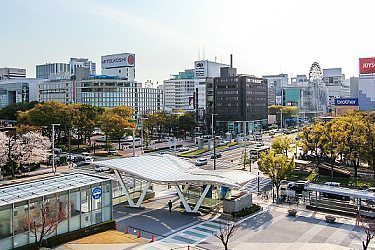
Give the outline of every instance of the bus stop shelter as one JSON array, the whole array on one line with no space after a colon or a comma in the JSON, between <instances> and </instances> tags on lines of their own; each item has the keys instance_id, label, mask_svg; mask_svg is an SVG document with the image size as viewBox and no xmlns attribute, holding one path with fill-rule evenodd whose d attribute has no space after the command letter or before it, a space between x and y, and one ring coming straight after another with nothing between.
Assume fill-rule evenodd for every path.
<instances>
[{"instance_id":1,"label":"bus stop shelter","mask_svg":"<svg viewBox=\"0 0 375 250\"><path fill-rule=\"evenodd\" d=\"M223 186L230 189L244 190L249 182L257 178L257 176L249 172L238 170L204 170L185 160L175 156L166 154L162 155L148 155L136 157L114 159L96 162L98 164L113 169L116 177L125 193L126 199L130 207L140 207L151 184L162 184L174 186L186 212L191 212L196 213L200 207L209 190L213 186ZM146 182L136 203L134 202L129 193L128 188L120 172ZM185 189L191 185L203 186L204 188L194 207L191 208L183 194L182 184Z\"/></svg>"},{"instance_id":2,"label":"bus stop shelter","mask_svg":"<svg viewBox=\"0 0 375 250\"><path fill-rule=\"evenodd\" d=\"M326 185L310 184L304 188L309 191L309 195L308 206L312 208L319 208L356 215L358 214L363 215L370 217L375 217L375 193L370 191L347 188L341 187L337 187Z\"/></svg>"}]
</instances>

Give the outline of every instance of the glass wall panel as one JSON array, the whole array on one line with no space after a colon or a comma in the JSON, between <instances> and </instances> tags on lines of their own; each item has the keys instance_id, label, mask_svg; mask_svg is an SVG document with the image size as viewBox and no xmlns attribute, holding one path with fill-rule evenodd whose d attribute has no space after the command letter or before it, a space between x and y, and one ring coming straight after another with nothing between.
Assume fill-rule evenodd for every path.
<instances>
[{"instance_id":1,"label":"glass wall panel","mask_svg":"<svg viewBox=\"0 0 375 250\"><path fill-rule=\"evenodd\" d=\"M81 189L81 213L82 211L81 218L81 228L87 227L91 225L91 192L89 187L85 187Z\"/></svg>"},{"instance_id":2,"label":"glass wall panel","mask_svg":"<svg viewBox=\"0 0 375 250\"><path fill-rule=\"evenodd\" d=\"M18 247L29 243L28 230L28 226L26 222L25 224L25 219L28 214L28 204L26 200L25 202L17 203L14 205L14 209L13 213L14 217L13 221L14 235L14 247Z\"/></svg>"},{"instance_id":3,"label":"glass wall panel","mask_svg":"<svg viewBox=\"0 0 375 250\"><path fill-rule=\"evenodd\" d=\"M29 206L29 214L31 218L35 218L39 216L41 216L41 214L40 210L42 206L42 198L40 197L41 198L34 199L30 201ZM29 237L29 242L34 242L35 240L35 235L34 237L35 230L30 230ZM36 229L37 233L41 231L37 230Z\"/></svg>"},{"instance_id":4,"label":"glass wall panel","mask_svg":"<svg viewBox=\"0 0 375 250\"><path fill-rule=\"evenodd\" d=\"M80 203L80 193L79 189L74 189L76 190L71 190L69 196L69 207L70 205L69 214L70 219L69 224L69 230L71 231L76 230L80 228L80 216L81 212Z\"/></svg>"},{"instance_id":5,"label":"glass wall panel","mask_svg":"<svg viewBox=\"0 0 375 250\"><path fill-rule=\"evenodd\" d=\"M12 206L4 206L0 208L0 249L9 249L12 243L12 241L9 242L7 238L12 236L12 227L11 223L12 217Z\"/></svg>"},{"instance_id":6,"label":"glass wall panel","mask_svg":"<svg viewBox=\"0 0 375 250\"><path fill-rule=\"evenodd\" d=\"M65 193L60 193L58 196L59 207L60 215L65 219L58 224L57 230L57 234L68 232L69 228L68 229L69 223L68 224L69 212L69 207L68 192L63 192Z\"/></svg>"}]
</instances>

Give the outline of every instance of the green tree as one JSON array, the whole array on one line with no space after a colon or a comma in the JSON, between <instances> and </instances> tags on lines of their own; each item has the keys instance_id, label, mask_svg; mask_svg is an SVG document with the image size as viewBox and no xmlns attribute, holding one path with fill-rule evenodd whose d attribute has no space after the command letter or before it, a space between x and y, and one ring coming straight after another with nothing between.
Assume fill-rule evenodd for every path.
<instances>
[{"instance_id":1,"label":"green tree","mask_svg":"<svg viewBox=\"0 0 375 250\"><path fill-rule=\"evenodd\" d=\"M324 123L317 123L310 126L304 127L299 135L301 139L299 144L302 148L304 155L307 155L311 153L313 154L316 161L316 166L317 168L320 164L324 155L324 142L322 139L323 134L323 130L325 125Z\"/></svg>"},{"instance_id":2,"label":"green tree","mask_svg":"<svg viewBox=\"0 0 375 250\"><path fill-rule=\"evenodd\" d=\"M178 125L183 135L184 139L186 139L186 132L190 133L191 134L193 133L196 125L195 120L195 114L190 112L186 112L178 117L178 121L179 125Z\"/></svg>"},{"instance_id":3,"label":"green tree","mask_svg":"<svg viewBox=\"0 0 375 250\"><path fill-rule=\"evenodd\" d=\"M363 155L364 159L368 164L371 169L373 170L374 176L374 185L375 183L375 112L371 112L363 115L364 117L363 121L364 131L364 136L366 139L362 145L361 151L361 155Z\"/></svg>"},{"instance_id":4,"label":"green tree","mask_svg":"<svg viewBox=\"0 0 375 250\"><path fill-rule=\"evenodd\" d=\"M279 136L281 137L276 137L272 142L271 148L278 154L284 154L287 156L288 156L288 152L290 148L293 141L289 136Z\"/></svg>"},{"instance_id":5,"label":"green tree","mask_svg":"<svg viewBox=\"0 0 375 250\"><path fill-rule=\"evenodd\" d=\"M278 154L272 149L267 153L261 153L261 156L258 162L259 170L270 177L276 189L277 199L279 196L279 190L281 181L287 177L295 167L294 158L290 159L283 154Z\"/></svg>"},{"instance_id":6,"label":"green tree","mask_svg":"<svg viewBox=\"0 0 375 250\"><path fill-rule=\"evenodd\" d=\"M133 110L128 107L120 106L122 107L118 107L111 109L107 109L99 116L98 121L100 125L101 129L106 135L106 145L108 142L108 137L118 140L118 144L119 150L121 147L121 140L126 133L129 133L129 128L133 128L137 125L132 121Z\"/></svg>"},{"instance_id":7,"label":"green tree","mask_svg":"<svg viewBox=\"0 0 375 250\"><path fill-rule=\"evenodd\" d=\"M0 110L0 119L11 120L17 120L17 113L29 110L35 107L36 103L37 104L39 103L36 101L31 101L33 102L21 103L16 103L5 107Z\"/></svg>"}]
</instances>

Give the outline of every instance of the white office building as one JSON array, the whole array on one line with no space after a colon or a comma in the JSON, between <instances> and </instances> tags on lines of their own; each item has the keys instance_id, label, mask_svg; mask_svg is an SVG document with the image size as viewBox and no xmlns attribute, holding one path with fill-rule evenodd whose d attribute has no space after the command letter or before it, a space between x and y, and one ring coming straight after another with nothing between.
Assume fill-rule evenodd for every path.
<instances>
[{"instance_id":1,"label":"white office building","mask_svg":"<svg viewBox=\"0 0 375 250\"><path fill-rule=\"evenodd\" d=\"M0 80L0 109L9 105L17 103L29 102L34 101L38 101L38 85L45 80L44 79L26 78L21 79L16 79Z\"/></svg>"},{"instance_id":2,"label":"white office building","mask_svg":"<svg viewBox=\"0 0 375 250\"><path fill-rule=\"evenodd\" d=\"M70 65L67 63L47 63L45 64L36 66L36 78L45 79L70 79L71 74L70 73Z\"/></svg>"},{"instance_id":3,"label":"white office building","mask_svg":"<svg viewBox=\"0 0 375 250\"><path fill-rule=\"evenodd\" d=\"M70 69L70 73L71 75L75 75L76 73L76 69L79 68L88 68L90 72L90 74L95 75L96 73L96 63L93 62L88 59L84 58L70 58L69 65Z\"/></svg>"},{"instance_id":4,"label":"white office building","mask_svg":"<svg viewBox=\"0 0 375 250\"><path fill-rule=\"evenodd\" d=\"M104 75L113 76L117 76L123 79L130 81L134 81L135 79L135 54L129 53L123 53L119 54L115 54L102 56L101 59L102 74Z\"/></svg>"},{"instance_id":5,"label":"white office building","mask_svg":"<svg viewBox=\"0 0 375 250\"><path fill-rule=\"evenodd\" d=\"M273 75L265 75L261 77L267 80L268 88L268 105L282 105L283 101L282 94L282 89L283 87L288 85L288 74L285 74L281 73L283 74Z\"/></svg>"},{"instance_id":6,"label":"white office building","mask_svg":"<svg viewBox=\"0 0 375 250\"><path fill-rule=\"evenodd\" d=\"M332 112L334 109L335 103L334 105L335 99L342 98L346 98L350 96L350 82L345 80L345 76L342 72L342 68L329 68L327 69L323 69L323 83L325 84L327 92L327 104L328 112Z\"/></svg>"},{"instance_id":7,"label":"white office building","mask_svg":"<svg viewBox=\"0 0 375 250\"><path fill-rule=\"evenodd\" d=\"M197 79L204 79L208 77L219 77L220 75L220 68L225 67L229 67L229 65L221 63L211 61L207 60L202 60L198 61L195 61L194 64L195 65L194 70L194 78Z\"/></svg>"},{"instance_id":8,"label":"white office building","mask_svg":"<svg viewBox=\"0 0 375 250\"><path fill-rule=\"evenodd\" d=\"M6 68L0 68L0 80L13 79L26 78L26 69L16 68L10 68L4 67Z\"/></svg>"},{"instance_id":9,"label":"white office building","mask_svg":"<svg viewBox=\"0 0 375 250\"><path fill-rule=\"evenodd\" d=\"M68 104L71 103L75 103L75 87L74 89L75 82L70 80L49 80L47 81L41 82L39 83L38 92L38 101L40 102L55 101L62 103Z\"/></svg>"}]
</instances>

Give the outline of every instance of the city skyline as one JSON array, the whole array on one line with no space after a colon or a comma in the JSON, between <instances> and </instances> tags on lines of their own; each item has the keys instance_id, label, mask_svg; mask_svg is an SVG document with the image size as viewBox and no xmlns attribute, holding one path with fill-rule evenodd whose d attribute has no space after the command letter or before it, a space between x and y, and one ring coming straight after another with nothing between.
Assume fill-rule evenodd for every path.
<instances>
[{"instance_id":1,"label":"city skyline","mask_svg":"<svg viewBox=\"0 0 375 250\"><path fill-rule=\"evenodd\" d=\"M129 52L136 54L136 81L143 82L149 79L160 84L172 74L194 66L192 62L202 58L229 64L229 54L234 54L234 67L238 67L238 72L258 75L287 73L291 76L298 74L307 74L312 61L318 61L323 68L342 67L346 77L358 75L358 58L375 56L375 50L368 41L374 40L375 34L367 32L365 23L371 23L371 8L375 4L369 1L362 1L363 5L334 1L327 2L319 1L308 7L297 1L268 1L264 3L249 3L241 0L229 5L222 1L192 1L188 2L162 1L147 2L143 1L132 2L72 1L59 2L39 1L28 2L22 1L4 1L0 19L2 23L11 23L3 28L2 50L0 51L1 67L15 67L26 68L28 77L35 77L35 65L51 62L68 62L70 57L85 57L97 63L97 73L100 73L100 56L115 53Z\"/></svg>"}]
</instances>

